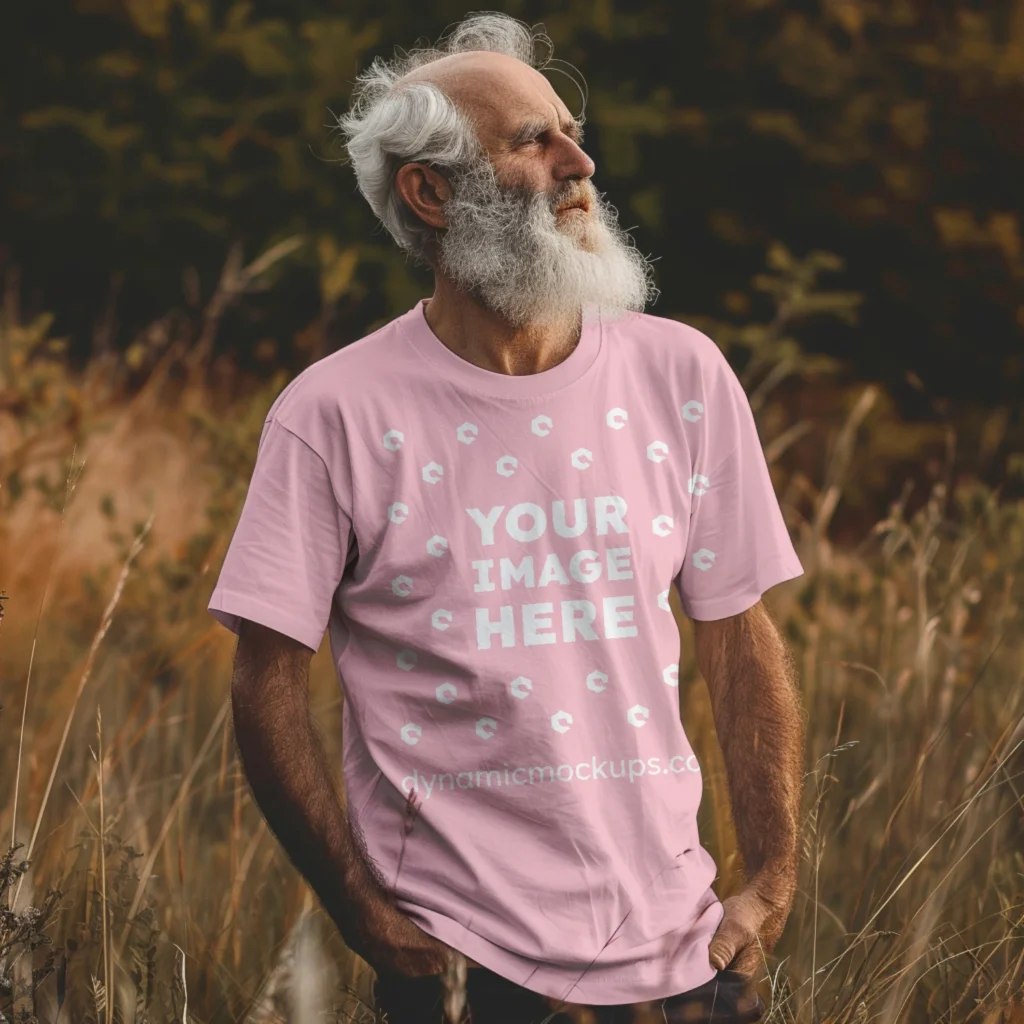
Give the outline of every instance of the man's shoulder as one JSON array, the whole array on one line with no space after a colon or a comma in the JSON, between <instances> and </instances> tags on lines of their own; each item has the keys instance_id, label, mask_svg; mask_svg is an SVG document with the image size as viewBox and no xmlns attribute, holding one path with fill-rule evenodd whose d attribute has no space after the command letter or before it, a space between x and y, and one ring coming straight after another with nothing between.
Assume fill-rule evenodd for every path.
<instances>
[{"instance_id":1,"label":"man's shoulder","mask_svg":"<svg viewBox=\"0 0 1024 1024\"><path fill-rule=\"evenodd\" d=\"M632 349L629 355L645 358L659 374L668 372L670 380L681 371L696 372L720 369L725 358L721 349L711 337L697 326L679 318L642 313L628 321L624 321L619 331L632 343L622 347Z\"/></svg>"},{"instance_id":2,"label":"man's shoulder","mask_svg":"<svg viewBox=\"0 0 1024 1024\"><path fill-rule=\"evenodd\" d=\"M288 427L311 415L345 409L375 385L385 383L389 372L395 367L403 341L396 322L392 320L375 330L311 364L295 376L280 392L266 415Z\"/></svg>"},{"instance_id":3,"label":"man's shoulder","mask_svg":"<svg viewBox=\"0 0 1024 1024\"><path fill-rule=\"evenodd\" d=\"M299 437L326 459L332 454L339 455L338 446L346 443L347 427L376 389L389 387L397 370L403 340L397 324L393 320L311 364L299 373L281 390L268 411L266 419L275 421Z\"/></svg>"}]
</instances>

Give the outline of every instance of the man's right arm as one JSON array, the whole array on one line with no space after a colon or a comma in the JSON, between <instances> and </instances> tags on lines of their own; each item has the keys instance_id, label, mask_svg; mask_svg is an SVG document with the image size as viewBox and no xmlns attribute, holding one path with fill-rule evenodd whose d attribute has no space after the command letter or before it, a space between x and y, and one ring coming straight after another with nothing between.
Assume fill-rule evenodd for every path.
<instances>
[{"instance_id":1,"label":"man's right arm","mask_svg":"<svg viewBox=\"0 0 1024 1024\"><path fill-rule=\"evenodd\" d=\"M371 863L363 857L349 830L344 789L336 786L323 745L310 715L308 677L312 651L308 646L258 623L242 620L231 685L233 716L236 740L244 769L256 802L282 847L313 889L349 947L361 953L358 942L360 919L366 907L386 897L386 883Z\"/></svg>"}]
</instances>

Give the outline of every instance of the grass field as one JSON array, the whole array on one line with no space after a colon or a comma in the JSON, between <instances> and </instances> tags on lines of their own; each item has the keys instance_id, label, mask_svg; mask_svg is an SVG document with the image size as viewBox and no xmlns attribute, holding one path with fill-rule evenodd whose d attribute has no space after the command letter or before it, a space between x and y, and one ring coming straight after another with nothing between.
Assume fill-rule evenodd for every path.
<instances>
[{"instance_id":1,"label":"grass field","mask_svg":"<svg viewBox=\"0 0 1024 1024\"><path fill-rule=\"evenodd\" d=\"M228 697L234 640L205 610L244 493L264 415L284 378L231 406L173 371L170 357L130 399L106 389L98 369L78 378L50 369L0 416L0 583L6 595L0 642L0 850L15 842L0 875L0 1007L6 1020L52 1022L372 1021L369 970L343 944L263 823L238 767ZM796 652L808 724L800 893L781 944L766 960L761 991L775 1021L1024 1021L1024 804L1021 799L1024 731L1024 507L966 476L939 482L912 516L903 496L855 547L831 541L832 519L847 486L858 426L879 396L867 388L835 435L821 480L811 481L773 457L779 492L806 573L765 599ZM704 768L701 836L720 866L722 899L743 883L730 820L727 786L705 690L693 664L690 628L671 594L684 645L680 677L683 721ZM325 641L312 666L313 705L329 752L340 762L341 699Z\"/></svg>"}]
</instances>

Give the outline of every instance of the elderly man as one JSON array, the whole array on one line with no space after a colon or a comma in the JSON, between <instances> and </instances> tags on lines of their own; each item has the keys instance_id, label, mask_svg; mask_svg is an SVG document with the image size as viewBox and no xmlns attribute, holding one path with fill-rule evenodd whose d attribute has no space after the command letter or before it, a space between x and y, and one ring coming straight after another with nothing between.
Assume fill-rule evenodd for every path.
<instances>
[{"instance_id":1,"label":"elderly man","mask_svg":"<svg viewBox=\"0 0 1024 1024\"><path fill-rule=\"evenodd\" d=\"M392 1024L438 1021L451 977L464 979L462 1007L475 1024L538 1021L583 1005L600 1021L624 1020L645 1005L666 1021L756 1021L765 1011L752 977L783 929L794 898L803 731L791 657L760 601L765 591L803 573L779 509L746 395L717 345L693 327L642 312L655 292L649 270L591 184L595 164L582 148L582 129L532 60L533 36L520 22L495 13L464 20L442 50L422 51L364 74L360 102L343 124L361 191L401 247L434 269L435 292L378 330L311 366L284 388L267 415L246 500L208 608L239 637L232 687L237 741L254 796L279 840L352 948L376 970L376 1000ZM694 625L697 663L709 687L749 885L722 903L715 894L716 865L697 835L703 777L678 713L679 634L667 599L673 585ZM308 664L327 630L344 697L342 791L338 790L308 709Z\"/></svg>"}]
</instances>

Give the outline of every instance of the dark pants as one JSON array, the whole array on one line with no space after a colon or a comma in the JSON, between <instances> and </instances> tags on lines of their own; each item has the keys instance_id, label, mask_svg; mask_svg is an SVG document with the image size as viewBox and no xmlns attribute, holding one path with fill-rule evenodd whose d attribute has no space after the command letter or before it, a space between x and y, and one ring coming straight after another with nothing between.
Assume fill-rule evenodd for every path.
<instances>
[{"instance_id":1,"label":"dark pants","mask_svg":"<svg viewBox=\"0 0 1024 1024\"><path fill-rule=\"evenodd\" d=\"M620 1004L589 1007L597 1024L629 1024L642 1018L639 1009L643 1006L648 1019L664 1024L743 1024L760 1021L766 1008L750 979L738 972L723 970L706 983L688 991L645 1004ZM483 967L468 969L466 1001L460 1024L567 1024L573 1019L557 999L538 994L515 984ZM440 974L415 978L397 977L377 978L373 989L378 1013L386 1013L385 1024L443 1024L443 988Z\"/></svg>"}]
</instances>

